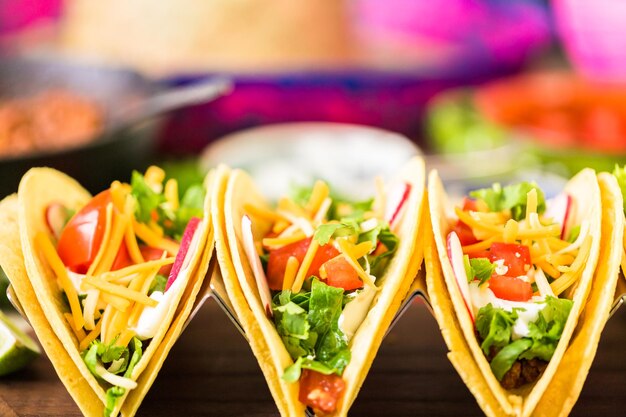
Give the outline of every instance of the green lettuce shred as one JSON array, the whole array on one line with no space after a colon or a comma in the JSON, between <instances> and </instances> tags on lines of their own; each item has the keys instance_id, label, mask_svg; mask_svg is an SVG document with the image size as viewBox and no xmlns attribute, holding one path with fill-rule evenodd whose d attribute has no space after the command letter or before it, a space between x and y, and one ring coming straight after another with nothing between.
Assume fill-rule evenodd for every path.
<instances>
[{"instance_id":1,"label":"green lettuce shred","mask_svg":"<svg viewBox=\"0 0 626 417\"><path fill-rule=\"evenodd\" d=\"M469 193L471 197L484 201L492 212L498 212L506 210L510 210L513 220L520 220L524 218L526 214L527 193L535 188L537 192L537 210L539 214L543 213L546 207L545 202L545 197L543 192L535 183L522 182L518 184L514 184L503 187L498 183L493 184L492 188L487 188L476 190Z\"/></svg>"}]
</instances>

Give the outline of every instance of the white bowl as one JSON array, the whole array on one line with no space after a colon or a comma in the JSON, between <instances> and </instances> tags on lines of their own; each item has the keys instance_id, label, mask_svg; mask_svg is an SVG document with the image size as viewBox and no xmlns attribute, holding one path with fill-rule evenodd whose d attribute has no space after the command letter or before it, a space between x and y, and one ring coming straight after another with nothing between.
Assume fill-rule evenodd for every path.
<instances>
[{"instance_id":1,"label":"white bowl","mask_svg":"<svg viewBox=\"0 0 626 417\"><path fill-rule=\"evenodd\" d=\"M360 199L373 196L375 191L373 179L377 176L390 179L402 164L415 155L421 154L420 149L407 138L399 134L375 128L357 125L319 122L305 122L271 125L249 129L226 136L208 146L201 158L202 165L207 168L223 163L246 170L254 179L261 190L268 198L275 199L290 192L296 186L311 186L316 179L326 180L336 192L347 198Z\"/></svg>"}]
</instances>

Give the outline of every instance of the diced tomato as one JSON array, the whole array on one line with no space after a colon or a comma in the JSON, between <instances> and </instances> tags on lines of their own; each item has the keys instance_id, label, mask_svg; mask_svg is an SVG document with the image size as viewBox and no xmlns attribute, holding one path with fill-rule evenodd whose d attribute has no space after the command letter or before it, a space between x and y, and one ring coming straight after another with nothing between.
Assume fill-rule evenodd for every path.
<instances>
[{"instance_id":1,"label":"diced tomato","mask_svg":"<svg viewBox=\"0 0 626 417\"><path fill-rule=\"evenodd\" d=\"M145 261L148 261L160 259L162 257L164 250L156 248L142 245L140 247L140 251ZM168 277L170 273L172 268L172 264L162 266L158 272L158 274Z\"/></svg>"},{"instance_id":2,"label":"diced tomato","mask_svg":"<svg viewBox=\"0 0 626 417\"><path fill-rule=\"evenodd\" d=\"M294 256L301 264L310 244L312 238L307 238L284 246L278 249L270 251L266 274L270 289L275 290L281 290L287 262L290 256ZM322 264L340 254L330 243L319 247L313 260L307 272L307 277L312 275L319 276L319 269Z\"/></svg>"},{"instance_id":3,"label":"diced tomato","mask_svg":"<svg viewBox=\"0 0 626 417\"><path fill-rule=\"evenodd\" d=\"M493 292L496 297L507 300L514 301L527 301L531 298L533 293L531 284L516 277L493 275L488 282L489 287Z\"/></svg>"},{"instance_id":4,"label":"diced tomato","mask_svg":"<svg viewBox=\"0 0 626 417\"><path fill-rule=\"evenodd\" d=\"M459 220L455 226L454 226L453 230L458 236L462 246L470 245L478 242L478 239L474 235L471 227Z\"/></svg>"},{"instance_id":5,"label":"diced tomato","mask_svg":"<svg viewBox=\"0 0 626 417\"><path fill-rule=\"evenodd\" d=\"M462 210L465 211L478 211L477 201L473 199L468 197L464 197L463 202Z\"/></svg>"},{"instance_id":6,"label":"diced tomato","mask_svg":"<svg viewBox=\"0 0 626 417\"><path fill-rule=\"evenodd\" d=\"M62 261L71 271L82 274L86 273L97 254L102 241L106 222L106 206L111 200L110 190L105 190L97 195L73 217L64 228L58 242L57 251ZM114 270L130 265L131 261L123 241L113 265Z\"/></svg>"},{"instance_id":7,"label":"diced tomato","mask_svg":"<svg viewBox=\"0 0 626 417\"><path fill-rule=\"evenodd\" d=\"M504 260L504 265L507 266L508 270L505 275L515 277L528 274L527 273L532 265L529 248L525 245L501 243L502 242L493 242L490 248L490 259L493 263L498 260Z\"/></svg>"},{"instance_id":8,"label":"diced tomato","mask_svg":"<svg viewBox=\"0 0 626 417\"><path fill-rule=\"evenodd\" d=\"M329 375L325 375L315 371L304 369L300 378L299 401L306 405L311 407L324 413L331 413L335 411L339 397L345 388L345 383L341 377L334 374Z\"/></svg>"},{"instance_id":9,"label":"diced tomato","mask_svg":"<svg viewBox=\"0 0 626 417\"><path fill-rule=\"evenodd\" d=\"M346 291L358 289L363 287L363 282L359 279L357 271L353 268L343 256L339 256L327 261L320 268L320 274L324 276L325 281L327 285L339 288L343 288Z\"/></svg>"}]
</instances>

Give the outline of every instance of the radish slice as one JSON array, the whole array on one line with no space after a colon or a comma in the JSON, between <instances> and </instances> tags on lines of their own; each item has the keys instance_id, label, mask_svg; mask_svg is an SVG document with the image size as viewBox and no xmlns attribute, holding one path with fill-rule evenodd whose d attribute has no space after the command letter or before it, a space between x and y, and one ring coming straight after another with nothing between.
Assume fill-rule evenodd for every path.
<instances>
[{"instance_id":1,"label":"radish slice","mask_svg":"<svg viewBox=\"0 0 626 417\"><path fill-rule=\"evenodd\" d=\"M390 190L385 211L385 221L386 219L391 227L398 218L402 208L407 200L410 193L411 187L408 183L403 182L394 184Z\"/></svg>"},{"instance_id":2,"label":"radish slice","mask_svg":"<svg viewBox=\"0 0 626 417\"><path fill-rule=\"evenodd\" d=\"M244 249L255 278L262 303L265 309L266 314L270 319L273 315L271 304L271 294L255 243L252 231L252 223L250 217L245 214L242 218L242 236Z\"/></svg>"},{"instance_id":3,"label":"radish slice","mask_svg":"<svg viewBox=\"0 0 626 417\"><path fill-rule=\"evenodd\" d=\"M59 203L52 203L46 208L45 215L45 219L48 227L54 237L58 240L65 225L69 217L69 211L66 207Z\"/></svg>"},{"instance_id":4,"label":"radish slice","mask_svg":"<svg viewBox=\"0 0 626 417\"><path fill-rule=\"evenodd\" d=\"M572 198L566 193L561 193L546 202L546 206L545 217L552 218L555 223L558 223L562 225L560 239L566 239L568 230L567 223L570 215L572 203Z\"/></svg>"},{"instance_id":5,"label":"radish slice","mask_svg":"<svg viewBox=\"0 0 626 417\"><path fill-rule=\"evenodd\" d=\"M200 223L200 219L196 217L192 217L188 223L184 231L179 250L177 254L166 284L165 291L167 291L177 278L183 266L186 255L190 248L195 233Z\"/></svg>"},{"instance_id":6,"label":"radish slice","mask_svg":"<svg viewBox=\"0 0 626 417\"><path fill-rule=\"evenodd\" d=\"M468 280L463 260L463 255L462 246L456 232L452 232L448 235L447 242L447 251L456 280L459 289L463 297L466 308L473 322L475 319L473 313Z\"/></svg>"}]
</instances>

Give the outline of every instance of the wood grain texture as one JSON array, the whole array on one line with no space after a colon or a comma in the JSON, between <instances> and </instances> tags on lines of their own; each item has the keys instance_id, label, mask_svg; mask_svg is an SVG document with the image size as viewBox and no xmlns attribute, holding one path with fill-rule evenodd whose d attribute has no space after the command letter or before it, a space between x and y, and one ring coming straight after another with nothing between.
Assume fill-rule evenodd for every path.
<instances>
[{"instance_id":1,"label":"wood grain texture","mask_svg":"<svg viewBox=\"0 0 626 417\"><path fill-rule=\"evenodd\" d=\"M221 417L238 416L265 417L278 415L259 368L246 342L238 333L214 302L209 301L190 325L172 350L156 381L139 410L138 416L166 416L179 415ZM424 306L416 302L385 340L350 414L354 416L482 416L481 411L447 359L444 343L434 320ZM607 325L588 379L578 402L572 412L572 416L622 416L626 407L626 361L623 356L626 343L626 310L622 310L613 317ZM45 358L40 358L29 368L17 374L0 379L0 416L81 416L80 412L57 378L51 365Z\"/></svg>"}]
</instances>

